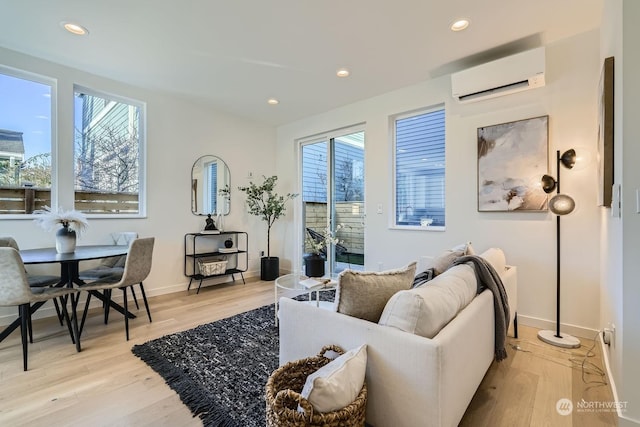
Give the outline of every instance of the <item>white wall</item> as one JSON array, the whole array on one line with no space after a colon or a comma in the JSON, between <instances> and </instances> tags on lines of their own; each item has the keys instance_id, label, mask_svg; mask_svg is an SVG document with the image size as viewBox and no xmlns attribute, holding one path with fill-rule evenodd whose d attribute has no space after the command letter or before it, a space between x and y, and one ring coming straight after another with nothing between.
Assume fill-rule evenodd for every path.
<instances>
[{"instance_id":1,"label":"white wall","mask_svg":"<svg viewBox=\"0 0 640 427\"><path fill-rule=\"evenodd\" d=\"M611 209L601 208L601 272L600 329L615 327L616 333L611 345L606 348L614 386L618 388L621 384L623 333L624 328L622 316L623 296L622 278L623 250L622 245L623 223L620 217L615 218L611 216ZM601 28L601 47L600 62L611 55L615 57L614 72L614 183L619 184L622 179L623 153L621 149L623 140L623 101L622 6L622 0L616 0L605 3L603 11L603 18Z\"/></svg>"},{"instance_id":2,"label":"white wall","mask_svg":"<svg viewBox=\"0 0 640 427\"><path fill-rule=\"evenodd\" d=\"M366 268L377 270L380 262L386 268L398 267L424 254L436 254L444 249L469 239L479 251L495 246L505 249L508 262L519 267L519 312L523 322L553 328L555 317L555 218L551 213L477 213L476 131L478 127L544 115L550 115L550 172L555 175L555 149L563 151L575 146L587 146L595 154L597 126L596 96L599 74L599 32L593 31L547 46L547 85L543 88L463 106L451 100L449 76L443 77L349 105L278 128L278 174L296 191L297 181L296 139L360 123L365 123L366 143L365 175L367 216L365 234ZM392 230L388 228L392 188L391 152L389 116L442 103L446 105L447 114L446 137L447 149L446 186L447 231L441 232ZM562 323L578 326L567 331L593 338L592 332L599 326L599 211L596 207L595 162L583 171L562 171L563 191L573 196L579 204L578 210L563 219L562 273ZM290 244L283 249L285 256L292 259L300 258L299 245ZM376 214L376 206L383 205L383 214ZM301 230L291 230L299 240ZM300 216L299 200L295 215Z\"/></svg>"},{"instance_id":3,"label":"white wall","mask_svg":"<svg viewBox=\"0 0 640 427\"><path fill-rule=\"evenodd\" d=\"M636 80L640 69L640 55L637 49L637 41L640 36L637 21L640 16L640 5L637 1L613 0L605 3L602 26L601 49L601 59L610 56L615 56L614 145L614 183L621 185L622 218L611 218L609 209L602 212L601 225L602 242L601 251L602 268L601 287L601 328L615 326L616 330L612 345L606 348L613 381L617 390L618 400L627 403L620 419L620 426L640 425L640 368L637 363L640 358L640 319L637 314L640 301L640 288L637 281L640 276L640 216L636 211L636 189L640 187L640 171L636 163L640 156L640 146L637 142L640 134L637 128L637 121L640 114L640 83Z\"/></svg>"},{"instance_id":4,"label":"white wall","mask_svg":"<svg viewBox=\"0 0 640 427\"><path fill-rule=\"evenodd\" d=\"M94 89L138 100L147 103L147 219L90 219L89 231L79 240L79 244L111 244L110 233L120 231L136 231L142 236L156 236L152 271L145 284L148 294L153 295L186 289L187 280L183 273L183 249L184 233L202 230L205 218L192 215L190 209L190 175L193 162L201 155L212 154L219 156L228 164L231 172L231 211L225 222L225 229L235 229L248 232L251 252L251 270L259 269L257 251L265 247L266 233L261 222L245 213L243 196L237 189L237 185L246 185L249 170L257 176L274 172L275 128L260 124L168 95L139 89L0 48L0 64L52 77L57 79L59 106L58 111L59 145L62 185L72 186L72 151L73 83ZM10 235L16 238L23 249L54 246L54 234L45 232L36 226L31 219L11 220L0 218L0 235ZM0 313L0 324L15 319L15 310L3 309ZM73 193L69 192L60 202L65 209L70 209L73 202ZM51 315L49 304L39 311L38 315Z\"/></svg>"}]
</instances>

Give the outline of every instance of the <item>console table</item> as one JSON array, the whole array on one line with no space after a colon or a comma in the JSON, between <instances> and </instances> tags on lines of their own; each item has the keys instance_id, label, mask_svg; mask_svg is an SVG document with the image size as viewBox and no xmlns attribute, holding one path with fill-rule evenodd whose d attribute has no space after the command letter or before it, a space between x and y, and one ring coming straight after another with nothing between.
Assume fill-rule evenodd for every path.
<instances>
[{"instance_id":1,"label":"console table","mask_svg":"<svg viewBox=\"0 0 640 427\"><path fill-rule=\"evenodd\" d=\"M202 232L185 234L184 265L184 275L190 278L188 289L189 290L194 279L200 281L196 293L199 293L203 280L216 277L231 275L233 281L235 281L235 274L240 274L244 284L245 282L243 274L248 268L248 233L239 231L224 231L217 233L208 233ZM203 274L198 265L198 260L227 260L226 270L218 274ZM233 243L232 248L225 248L224 242L230 238Z\"/></svg>"}]
</instances>

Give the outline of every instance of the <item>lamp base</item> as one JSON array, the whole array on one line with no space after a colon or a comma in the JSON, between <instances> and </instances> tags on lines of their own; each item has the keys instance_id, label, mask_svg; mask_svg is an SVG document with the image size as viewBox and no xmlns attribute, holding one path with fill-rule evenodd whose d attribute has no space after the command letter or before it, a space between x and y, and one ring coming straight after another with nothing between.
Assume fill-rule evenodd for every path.
<instances>
[{"instance_id":1,"label":"lamp base","mask_svg":"<svg viewBox=\"0 0 640 427\"><path fill-rule=\"evenodd\" d=\"M576 348L580 347L580 340L577 338L567 334L564 334L560 337L556 336L556 331L548 330L542 330L538 332L538 338L544 342L552 345L561 347L566 348Z\"/></svg>"}]
</instances>

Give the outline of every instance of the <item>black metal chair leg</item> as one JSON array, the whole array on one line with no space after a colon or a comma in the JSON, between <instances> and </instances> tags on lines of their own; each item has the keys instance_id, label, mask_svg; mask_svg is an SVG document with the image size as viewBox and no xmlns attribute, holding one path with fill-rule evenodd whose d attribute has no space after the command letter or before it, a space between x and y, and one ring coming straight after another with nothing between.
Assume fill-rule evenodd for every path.
<instances>
[{"instance_id":1,"label":"black metal chair leg","mask_svg":"<svg viewBox=\"0 0 640 427\"><path fill-rule=\"evenodd\" d=\"M514 316L514 338L518 339L518 326L517 315L517 311Z\"/></svg>"},{"instance_id":2,"label":"black metal chair leg","mask_svg":"<svg viewBox=\"0 0 640 427\"><path fill-rule=\"evenodd\" d=\"M125 325L126 339L128 342L129 338L129 321L128 317L127 298L127 287L124 287L123 289L122 287L124 299L124 309Z\"/></svg>"},{"instance_id":3,"label":"black metal chair leg","mask_svg":"<svg viewBox=\"0 0 640 427\"><path fill-rule=\"evenodd\" d=\"M77 317L77 305L79 301L79 294L74 295L70 295L71 300L72 314L72 318L70 318L68 311L66 307L66 301L62 306L62 310L64 318L67 324L71 326L71 338L76 347L77 352L81 352L80 337L80 331L78 326Z\"/></svg>"},{"instance_id":4,"label":"black metal chair leg","mask_svg":"<svg viewBox=\"0 0 640 427\"><path fill-rule=\"evenodd\" d=\"M105 297L104 306L104 325L108 324L109 313L110 309L111 293L111 289L106 289L104 292Z\"/></svg>"},{"instance_id":5,"label":"black metal chair leg","mask_svg":"<svg viewBox=\"0 0 640 427\"><path fill-rule=\"evenodd\" d=\"M139 304L137 300L137 295L136 297L135 291L133 286L132 285L130 289L131 291L132 297L135 303L137 311L138 310L140 309Z\"/></svg>"},{"instance_id":6,"label":"black metal chair leg","mask_svg":"<svg viewBox=\"0 0 640 427\"><path fill-rule=\"evenodd\" d=\"M151 324L152 320L148 303L146 296L146 294L142 282L140 282L140 287L143 298L143 301L145 305L148 316L150 322Z\"/></svg>"},{"instance_id":7,"label":"black metal chair leg","mask_svg":"<svg viewBox=\"0 0 640 427\"><path fill-rule=\"evenodd\" d=\"M27 338L27 334L29 311L29 304L23 304L19 306L19 313L21 321L21 335L23 354L23 367L24 371L27 371L28 347Z\"/></svg>"},{"instance_id":8,"label":"black metal chair leg","mask_svg":"<svg viewBox=\"0 0 640 427\"><path fill-rule=\"evenodd\" d=\"M27 310L28 320L28 329L29 341L32 345L33 341L33 334L32 319L30 313L30 309L28 312Z\"/></svg>"},{"instance_id":9,"label":"black metal chair leg","mask_svg":"<svg viewBox=\"0 0 640 427\"><path fill-rule=\"evenodd\" d=\"M69 296L64 296L60 297L60 303L63 308L61 315L63 315L64 311L66 311L66 306ZM66 322L68 330L68 331L74 344L76 343L72 328L72 324L68 321ZM72 303L73 305L73 300Z\"/></svg>"},{"instance_id":10,"label":"black metal chair leg","mask_svg":"<svg viewBox=\"0 0 640 427\"><path fill-rule=\"evenodd\" d=\"M57 316L61 326L63 326L63 316L60 310L60 308L58 304L57 298L54 298L53 301L56 311ZM62 301L61 302L62 304Z\"/></svg>"},{"instance_id":11,"label":"black metal chair leg","mask_svg":"<svg viewBox=\"0 0 640 427\"><path fill-rule=\"evenodd\" d=\"M91 297L92 296L90 292L88 294L87 292L87 297L84 310L83 309L83 314L81 322L79 329L79 334L77 335L81 335L85 322ZM74 308L74 312L76 312L77 314L77 312Z\"/></svg>"}]
</instances>

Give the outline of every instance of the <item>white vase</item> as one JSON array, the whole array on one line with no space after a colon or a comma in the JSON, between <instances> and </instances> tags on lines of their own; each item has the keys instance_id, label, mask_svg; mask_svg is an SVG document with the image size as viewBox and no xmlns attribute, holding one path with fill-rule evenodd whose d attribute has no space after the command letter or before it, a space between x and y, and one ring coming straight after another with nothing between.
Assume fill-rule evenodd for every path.
<instances>
[{"instance_id":1,"label":"white vase","mask_svg":"<svg viewBox=\"0 0 640 427\"><path fill-rule=\"evenodd\" d=\"M56 251L61 254L74 253L76 246L76 232L68 227L64 227L59 229L56 233Z\"/></svg>"}]
</instances>

